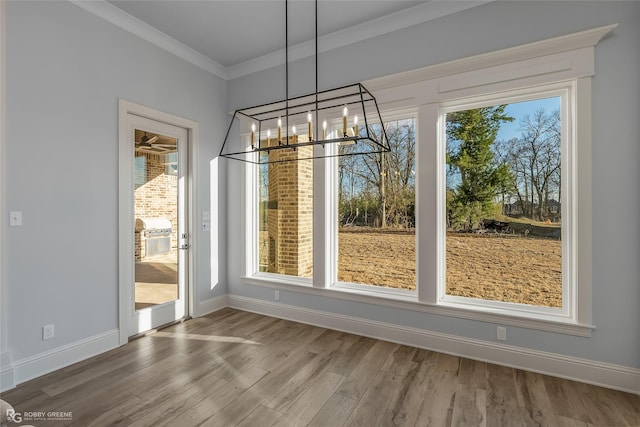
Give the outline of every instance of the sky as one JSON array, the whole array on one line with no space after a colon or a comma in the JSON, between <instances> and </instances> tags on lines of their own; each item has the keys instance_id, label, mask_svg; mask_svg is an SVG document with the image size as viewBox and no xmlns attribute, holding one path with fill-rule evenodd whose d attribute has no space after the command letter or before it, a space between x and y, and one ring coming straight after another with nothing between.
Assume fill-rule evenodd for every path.
<instances>
[{"instance_id":1,"label":"sky","mask_svg":"<svg viewBox=\"0 0 640 427\"><path fill-rule=\"evenodd\" d=\"M500 140L508 140L515 137L519 137L521 133L519 123L521 118L527 114L534 114L538 109L543 108L548 113L560 108L560 97L554 97L552 98L546 98L537 100L520 102L516 103L508 104L505 113L510 116L516 119L512 122L504 122L501 124L497 139Z\"/></svg>"}]
</instances>

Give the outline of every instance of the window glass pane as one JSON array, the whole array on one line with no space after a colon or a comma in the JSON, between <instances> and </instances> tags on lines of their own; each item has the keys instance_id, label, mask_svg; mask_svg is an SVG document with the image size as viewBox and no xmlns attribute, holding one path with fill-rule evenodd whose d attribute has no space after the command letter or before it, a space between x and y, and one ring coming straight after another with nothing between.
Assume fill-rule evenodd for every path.
<instances>
[{"instance_id":1,"label":"window glass pane","mask_svg":"<svg viewBox=\"0 0 640 427\"><path fill-rule=\"evenodd\" d=\"M415 228L415 119L409 118L384 123L392 152L338 157L338 281L386 287L415 290L416 283ZM345 145L338 148L341 155L347 154L353 146ZM380 124L369 124L372 132L381 133Z\"/></svg>"},{"instance_id":2,"label":"window glass pane","mask_svg":"<svg viewBox=\"0 0 640 427\"><path fill-rule=\"evenodd\" d=\"M313 148L309 146L291 150L275 150L269 153L261 152L262 161L281 162L258 165L259 232L258 239L259 271L302 277L313 277L313 160L294 160L311 157Z\"/></svg>"},{"instance_id":3,"label":"window glass pane","mask_svg":"<svg viewBox=\"0 0 640 427\"><path fill-rule=\"evenodd\" d=\"M446 207L447 211L446 258L446 295L558 308L562 307L562 256L561 233L562 223L561 188L561 130L560 97L535 100L453 112L446 115Z\"/></svg>"}]
</instances>

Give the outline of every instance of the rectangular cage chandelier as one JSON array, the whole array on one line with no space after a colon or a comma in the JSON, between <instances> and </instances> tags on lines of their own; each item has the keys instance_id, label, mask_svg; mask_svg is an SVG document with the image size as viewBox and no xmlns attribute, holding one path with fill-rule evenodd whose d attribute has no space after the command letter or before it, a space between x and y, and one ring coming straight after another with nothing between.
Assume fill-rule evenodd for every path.
<instances>
[{"instance_id":1,"label":"rectangular cage chandelier","mask_svg":"<svg viewBox=\"0 0 640 427\"><path fill-rule=\"evenodd\" d=\"M315 2L316 27L315 32L315 93L289 98L288 53L288 1L285 0L285 66L286 92L284 100L236 110L229 125L220 153L221 157L257 164L275 163L331 157L383 153L391 151L375 97L360 83L353 84L327 90L318 91L318 49L317 0Z\"/></svg>"}]
</instances>

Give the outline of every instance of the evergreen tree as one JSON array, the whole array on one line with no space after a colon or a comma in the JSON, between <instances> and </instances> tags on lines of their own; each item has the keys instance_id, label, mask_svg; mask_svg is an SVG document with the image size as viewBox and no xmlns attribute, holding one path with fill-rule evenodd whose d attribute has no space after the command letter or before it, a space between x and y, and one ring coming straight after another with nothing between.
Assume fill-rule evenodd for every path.
<instances>
[{"instance_id":1,"label":"evergreen tree","mask_svg":"<svg viewBox=\"0 0 640 427\"><path fill-rule=\"evenodd\" d=\"M507 116L504 112L506 105L501 105L454 112L447 114L446 130L447 134L447 158L449 181L447 187L451 193L447 201L447 206L450 227L467 230L476 228L482 218L495 216L495 201L501 190L507 187L511 177L508 166L497 161L492 147L495 142L501 123L514 121L512 117Z\"/></svg>"}]
</instances>

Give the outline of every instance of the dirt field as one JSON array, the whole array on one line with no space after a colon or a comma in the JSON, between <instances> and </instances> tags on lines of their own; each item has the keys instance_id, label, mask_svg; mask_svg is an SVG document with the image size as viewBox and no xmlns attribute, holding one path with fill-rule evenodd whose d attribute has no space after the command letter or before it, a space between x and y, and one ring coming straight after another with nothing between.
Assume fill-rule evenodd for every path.
<instances>
[{"instance_id":1,"label":"dirt field","mask_svg":"<svg viewBox=\"0 0 640 427\"><path fill-rule=\"evenodd\" d=\"M447 293L453 295L543 306L561 307L561 241L551 239L509 236L462 234L447 234ZM386 231L374 232L355 229L339 231L339 262L338 275L340 281L371 284L404 289L415 289L415 236L413 232L399 231Z\"/></svg>"}]
</instances>

